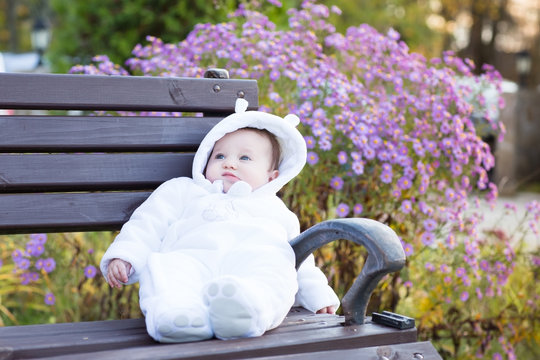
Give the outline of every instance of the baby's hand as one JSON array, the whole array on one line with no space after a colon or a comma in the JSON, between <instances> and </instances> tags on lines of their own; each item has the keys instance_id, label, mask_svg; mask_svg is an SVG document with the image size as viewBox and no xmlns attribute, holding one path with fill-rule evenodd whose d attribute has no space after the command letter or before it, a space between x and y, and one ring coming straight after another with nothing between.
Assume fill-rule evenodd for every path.
<instances>
[{"instance_id":1,"label":"baby's hand","mask_svg":"<svg viewBox=\"0 0 540 360\"><path fill-rule=\"evenodd\" d=\"M108 282L111 287L121 288L123 284L128 281L128 275L131 269L131 264L123 260L116 258L111 261L108 266Z\"/></svg>"},{"instance_id":2,"label":"baby's hand","mask_svg":"<svg viewBox=\"0 0 540 360\"><path fill-rule=\"evenodd\" d=\"M330 306L323 308L317 311L316 313L319 314L335 314L336 310L334 306Z\"/></svg>"}]
</instances>

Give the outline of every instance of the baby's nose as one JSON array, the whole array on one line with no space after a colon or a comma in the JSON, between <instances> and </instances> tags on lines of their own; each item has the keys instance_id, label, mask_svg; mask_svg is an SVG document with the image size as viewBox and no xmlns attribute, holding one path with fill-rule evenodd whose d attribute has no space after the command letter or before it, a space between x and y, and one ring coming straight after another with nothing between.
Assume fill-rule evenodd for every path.
<instances>
[{"instance_id":1,"label":"baby's nose","mask_svg":"<svg viewBox=\"0 0 540 360\"><path fill-rule=\"evenodd\" d=\"M234 159L227 158L223 163L223 166L226 168L236 168L236 161L232 160Z\"/></svg>"}]
</instances>

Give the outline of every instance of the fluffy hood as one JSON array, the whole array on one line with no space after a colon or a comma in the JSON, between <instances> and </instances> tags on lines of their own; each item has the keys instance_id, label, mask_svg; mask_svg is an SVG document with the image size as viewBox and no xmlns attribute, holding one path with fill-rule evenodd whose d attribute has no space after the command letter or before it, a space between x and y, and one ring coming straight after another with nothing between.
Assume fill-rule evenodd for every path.
<instances>
[{"instance_id":1,"label":"fluffy hood","mask_svg":"<svg viewBox=\"0 0 540 360\"><path fill-rule=\"evenodd\" d=\"M193 179L198 183L206 187L211 186L210 182L206 180L203 173L215 143L226 134L242 128L249 127L267 130L276 136L281 148L281 159L279 167L279 177L255 190L259 193L277 193L286 183L299 174L305 164L307 153L305 140L296 127L299 123L299 118L291 113L283 118L268 113L257 111L246 111L248 104L246 100L238 98L236 102L235 113L228 116L211 129L202 141L195 155L193 165ZM246 183L240 182L233 185L232 189L238 186L245 187Z\"/></svg>"}]
</instances>

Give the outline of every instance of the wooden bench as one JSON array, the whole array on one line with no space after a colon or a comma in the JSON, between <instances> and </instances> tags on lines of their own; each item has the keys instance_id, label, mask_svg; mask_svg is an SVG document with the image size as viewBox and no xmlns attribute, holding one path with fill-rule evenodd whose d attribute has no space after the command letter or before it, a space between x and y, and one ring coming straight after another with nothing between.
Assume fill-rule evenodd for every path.
<instances>
[{"instance_id":1,"label":"wooden bench","mask_svg":"<svg viewBox=\"0 0 540 360\"><path fill-rule=\"evenodd\" d=\"M252 110L258 107L257 81L225 79L220 72L211 71L208 78L173 78L0 73L0 109L41 110L43 115L0 115L0 234L118 230L134 210L161 183L173 177L191 176L191 162L198 145L208 130L225 116L233 112L236 97L246 97ZM388 227L369 219L349 219L324 222L305 231L293 242L298 264L320 246L337 239L346 239L366 246L369 255L361 274L342 300L344 316L312 314L301 308L293 308L282 325L261 337L226 341L217 340L180 344L158 344L145 333L144 319L137 319L0 327L0 359L48 357L76 359L98 358L102 359L171 358L202 359L281 358L287 354L292 359L365 357L384 359L398 354L408 359L441 359L429 342L416 342L416 329L399 330L375 324L365 317L366 306L372 291L385 274L399 270L404 265L405 257L398 238ZM136 116L95 114L99 111L142 112ZM49 110L78 110L76 115L57 115ZM153 112L183 112L185 116L160 116Z\"/></svg>"}]
</instances>

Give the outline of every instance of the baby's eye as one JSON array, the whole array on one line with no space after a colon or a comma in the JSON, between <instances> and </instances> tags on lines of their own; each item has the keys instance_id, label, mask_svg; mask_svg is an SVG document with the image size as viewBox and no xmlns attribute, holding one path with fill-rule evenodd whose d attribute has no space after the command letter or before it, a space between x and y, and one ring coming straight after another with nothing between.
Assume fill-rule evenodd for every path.
<instances>
[{"instance_id":1,"label":"baby's eye","mask_svg":"<svg viewBox=\"0 0 540 360\"><path fill-rule=\"evenodd\" d=\"M214 158L218 160L222 160L226 157L222 154L216 154Z\"/></svg>"},{"instance_id":2,"label":"baby's eye","mask_svg":"<svg viewBox=\"0 0 540 360\"><path fill-rule=\"evenodd\" d=\"M245 155L244 155L240 157L240 160L245 160L243 161L251 160L249 156Z\"/></svg>"}]
</instances>

